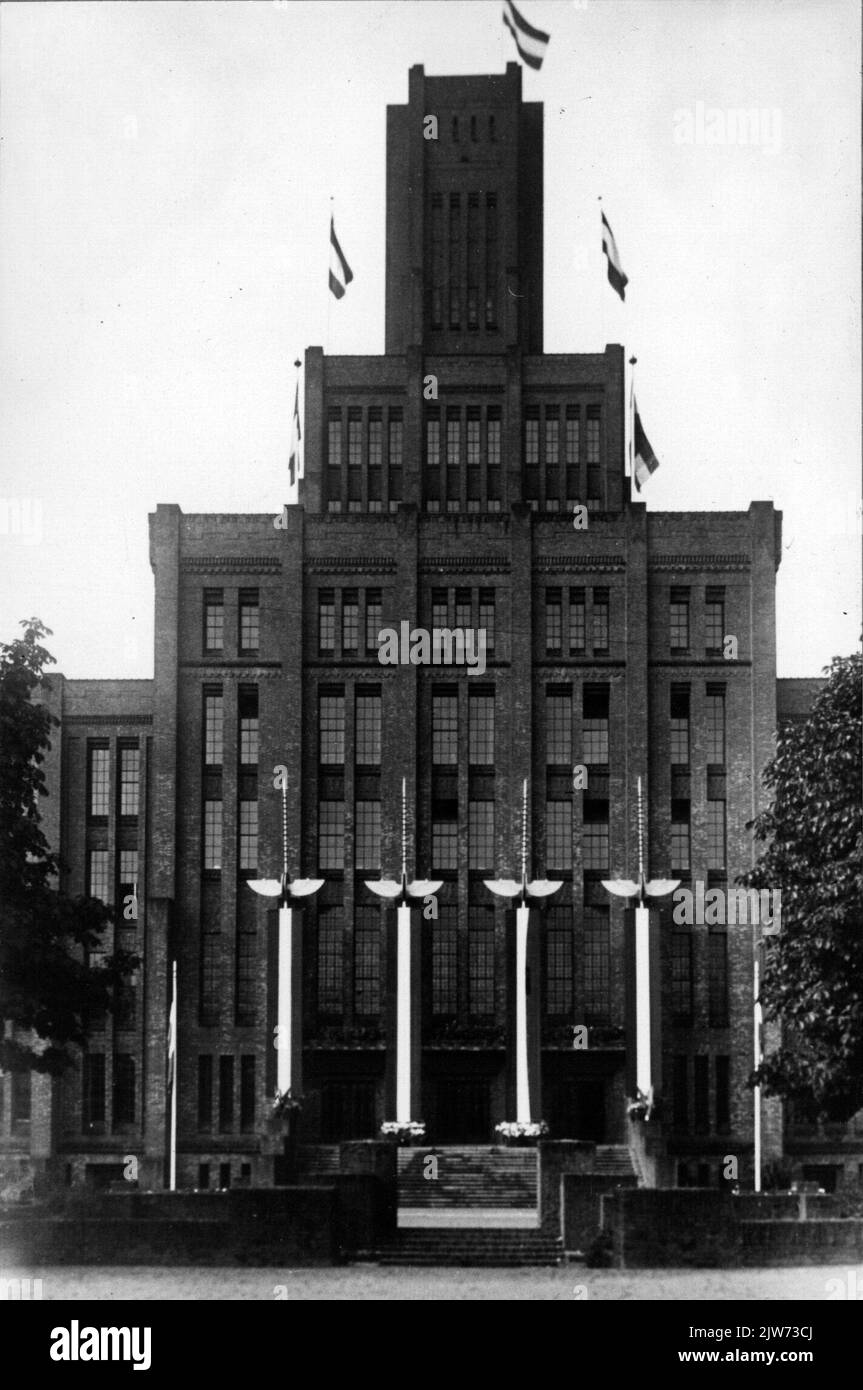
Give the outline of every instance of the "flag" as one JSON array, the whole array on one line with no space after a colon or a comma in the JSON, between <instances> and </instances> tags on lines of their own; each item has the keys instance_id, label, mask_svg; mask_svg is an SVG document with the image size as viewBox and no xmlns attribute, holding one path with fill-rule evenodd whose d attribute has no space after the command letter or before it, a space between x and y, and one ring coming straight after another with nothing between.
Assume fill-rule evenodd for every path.
<instances>
[{"instance_id":1,"label":"flag","mask_svg":"<svg viewBox=\"0 0 863 1390\"><path fill-rule=\"evenodd\" d=\"M658 467L659 462L644 431L634 397L633 396L634 416L634 455L635 467L634 474L636 489L640 492L641 486Z\"/></svg>"},{"instance_id":2,"label":"flag","mask_svg":"<svg viewBox=\"0 0 863 1390\"><path fill-rule=\"evenodd\" d=\"M169 1097L171 1095L175 1082L177 1030L176 995L176 965L174 965L172 984L172 996L169 1014L167 1040L168 1088Z\"/></svg>"},{"instance_id":3,"label":"flag","mask_svg":"<svg viewBox=\"0 0 863 1390\"><path fill-rule=\"evenodd\" d=\"M512 0L503 0L502 20L513 36L519 55L528 65L537 70L541 68L550 36L542 31L535 28L528 23L516 8Z\"/></svg>"},{"instance_id":4,"label":"flag","mask_svg":"<svg viewBox=\"0 0 863 1390\"><path fill-rule=\"evenodd\" d=\"M334 220L331 216L330 244L331 248L329 279L329 287L334 296L339 299L344 295L346 287L353 279L353 274L345 258L336 235L334 225Z\"/></svg>"},{"instance_id":5,"label":"flag","mask_svg":"<svg viewBox=\"0 0 863 1390\"><path fill-rule=\"evenodd\" d=\"M628 278L623 271L619 254L613 234L603 211L602 214L602 248L607 258L607 269L609 281L623 302L625 298L624 290L628 282Z\"/></svg>"},{"instance_id":6,"label":"flag","mask_svg":"<svg viewBox=\"0 0 863 1390\"><path fill-rule=\"evenodd\" d=\"M301 430L298 403L298 381L295 393L295 402L292 420L290 453L289 458L289 478L292 485L296 482L299 473Z\"/></svg>"}]
</instances>

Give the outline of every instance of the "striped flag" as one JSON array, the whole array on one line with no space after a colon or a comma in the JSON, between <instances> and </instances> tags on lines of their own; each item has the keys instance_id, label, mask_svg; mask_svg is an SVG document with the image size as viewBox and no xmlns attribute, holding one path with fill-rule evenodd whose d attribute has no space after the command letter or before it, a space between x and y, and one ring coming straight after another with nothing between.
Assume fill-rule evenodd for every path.
<instances>
[{"instance_id":1,"label":"striped flag","mask_svg":"<svg viewBox=\"0 0 863 1390\"><path fill-rule=\"evenodd\" d=\"M502 20L513 36L519 55L528 65L537 70L541 68L550 35L531 26L518 11L512 0L503 0Z\"/></svg>"},{"instance_id":2,"label":"striped flag","mask_svg":"<svg viewBox=\"0 0 863 1390\"><path fill-rule=\"evenodd\" d=\"M298 381L295 392L295 402L292 420L291 437L291 445L289 459L289 478L292 485L296 482L299 473L301 432L298 402Z\"/></svg>"},{"instance_id":3,"label":"striped flag","mask_svg":"<svg viewBox=\"0 0 863 1390\"><path fill-rule=\"evenodd\" d=\"M329 279L329 287L334 296L339 299L344 295L346 287L353 279L353 274L347 262L336 235L333 218L331 216L330 244L331 248Z\"/></svg>"},{"instance_id":4,"label":"striped flag","mask_svg":"<svg viewBox=\"0 0 863 1390\"><path fill-rule=\"evenodd\" d=\"M623 270L615 239L603 211L601 215L602 225L602 249L607 258L607 271L609 281L623 302L625 298L624 290L629 280Z\"/></svg>"},{"instance_id":5,"label":"striped flag","mask_svg":"<svg viewBox=\"0 0 863 1390\"><path fill-rule=\"evenodd\" d=\"M640 491L642 485L659 466L659 462L643 428L634 397L633 396L634 420L634 477L637 491Z\"/></svg>"},{"instance_id":6,"label":"striped flag","mask_svg":"<svg viewBox=\"0 0 863 1390\"><path fill-rule=\"evenodd\" d=\"M170 1097L176 1082L177 1015L176 1010L176 966L174 965L172 996L169 1013L167 1037L167 1045L168 1091Z\"/></svg>"}]
</instances>

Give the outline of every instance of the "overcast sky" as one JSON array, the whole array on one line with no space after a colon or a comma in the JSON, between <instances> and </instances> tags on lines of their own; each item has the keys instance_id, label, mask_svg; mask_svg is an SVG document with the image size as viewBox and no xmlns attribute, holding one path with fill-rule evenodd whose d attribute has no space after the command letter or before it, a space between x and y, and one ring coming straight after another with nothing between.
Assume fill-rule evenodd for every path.
<instances>
[{"instance_id":1,"label":"overcast sky","mask_svg":"<svg viewBox=\"0 0 863 1390\"><path fill-rule=\"evenodd\" d=\"M0 516L0 640L10 640L20 618L38 614L55 633L48 644L68 677L151 676L154 613L146 514L163 501L193 512L276 512L285 499L294 359L311 343L342 354L383 352L385 104L406 102L408 67L423 62L428 74L499 73L517 56L495 0L17 4L0 6L0 236L2 240L2 466ZM771 499L784 513L784 548L777 589L779 675L811 675L858 644L860 540L853 515L860 489L859 4L846 0L521 0L523 14L552 35L542 72L524 71L524 98L545 102L545 350L592 353L615 341L638 356L638 405L661 466L641 494L650 510L746 509L751 499ZM604 279L597 197L601 194L630 282L623 306ZM340 304L327 293L329 196L355 280ZM760 112L758 144L735 141L726 113L743 108Z\"/></svg>"}]
</instances>

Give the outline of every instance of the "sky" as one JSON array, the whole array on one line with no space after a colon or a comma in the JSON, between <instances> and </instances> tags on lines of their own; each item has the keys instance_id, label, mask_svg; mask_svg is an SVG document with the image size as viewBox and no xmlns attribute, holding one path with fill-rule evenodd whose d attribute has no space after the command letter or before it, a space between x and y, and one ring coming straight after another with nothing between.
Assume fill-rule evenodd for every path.
<instances>
[{"instance_id":1,"label":"sky","mask_svg":"<svg viewBox=\"0 0 863 1390\"><path fill-rule=\"evenodd\" d=\"M406 102L408 67L421 62L429 75L499 73L517 56L496 0L222 0L1 5L0 13L0 641L12 640L20 620L37 614L54 633L47 643L67 677L151 677L153 669L153 589L146 515L162 502L193 512L277 512L290 495L287 471L295 360L312 343L331 353L382 353L384 336L385 105ZM524 99L545 103L545 351L595 352L616 341L636 356L639 411L661 465L641 494L650 511L747 509L750 500L771 499L784 513L782 562L777 578L778 675L809 676L858 645L860 629L860 482L859 7L855 0L520 0L523 14L552 36L541 72L524 69ZM329 199L355 280L340 303L327 292ZM607 284L600 245L599 196L614 230L629 283L624 305ZM759 113L744 142L731 114L743 109Z\"/></svg>"}]
</instances>

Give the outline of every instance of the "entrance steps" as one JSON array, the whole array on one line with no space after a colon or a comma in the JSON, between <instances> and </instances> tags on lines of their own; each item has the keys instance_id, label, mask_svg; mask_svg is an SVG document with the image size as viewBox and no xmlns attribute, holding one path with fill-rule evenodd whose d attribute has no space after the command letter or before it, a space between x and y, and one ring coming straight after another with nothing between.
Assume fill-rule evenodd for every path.
<instances>
[{"instance_id":1,"label":"entrance steps","mask_svg":"<svg viewBox=\"0 0 863 1390\"><path fill-rule=\"evenodd\" d=\"M392 1242L357 1259L369 1258L383 1265L516 1267L557 1265L564 1257L562 1238L548 1235L536 1229L477 1228L436 1228L401 1228Z\"/></svg>"},{"instance_id":2,"label":"entrance steps","mask_svg":"<svg viewBox=\"0 0 863 1390\"><path fill-rule=\"evenodd\" d=\"M632 1153L627 1145L597 1145L594 1166L592 1171L596 1176L612 1178L625 1178L640 1177L634 1164Z\"/></svg>"},{"instance_id":3,"label":"entrance steps","mask_svg":"<svg viewBox=\"0 0 863 1390\"><path fill-rule=\"evenodd\" d=\"M537 1204L537 1148L505 1148L490 1146L450 1146L438 1148L431 1147L401 1148L398 1153L398 1199L400 1208L512 1208L535 1209Z\"/></svg>"}]
</instances>

